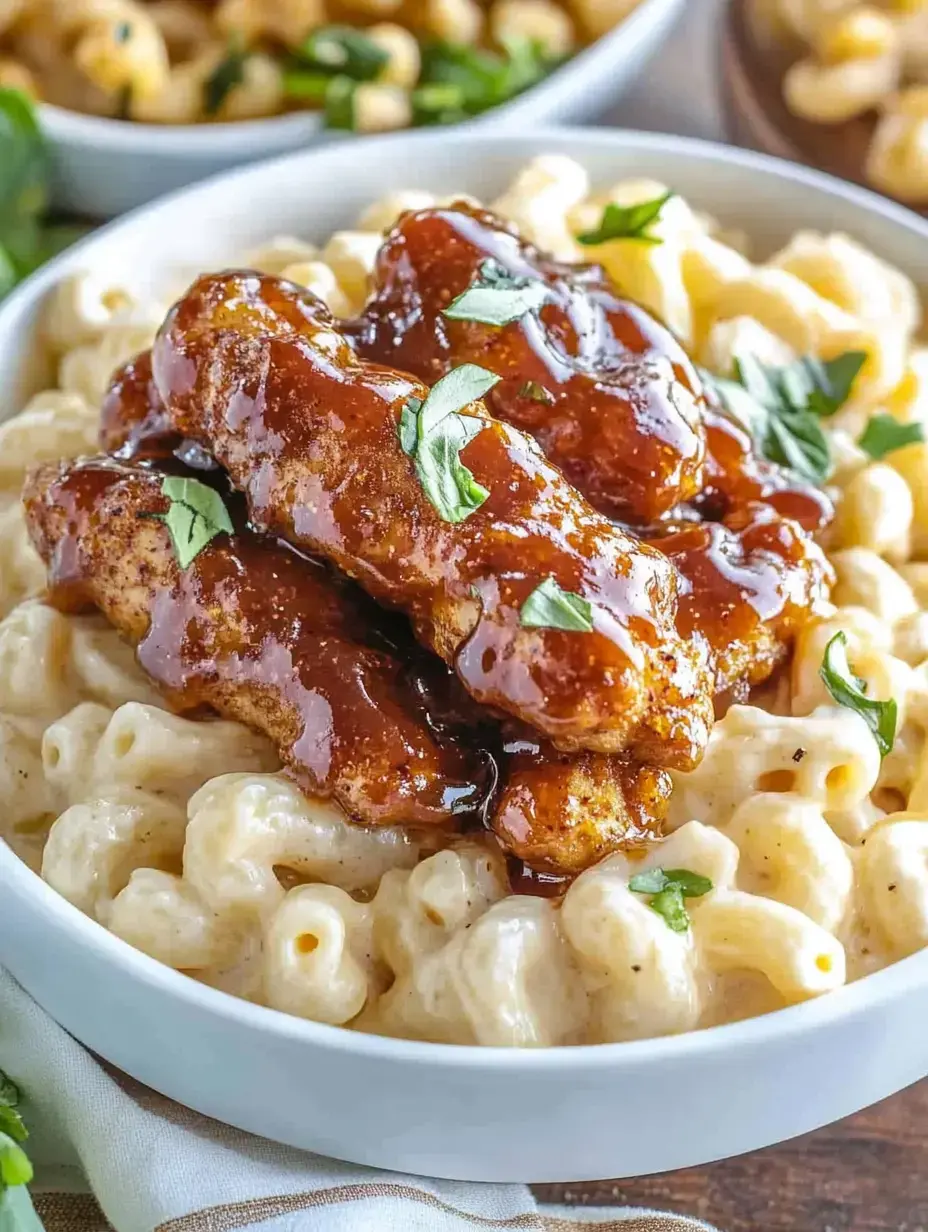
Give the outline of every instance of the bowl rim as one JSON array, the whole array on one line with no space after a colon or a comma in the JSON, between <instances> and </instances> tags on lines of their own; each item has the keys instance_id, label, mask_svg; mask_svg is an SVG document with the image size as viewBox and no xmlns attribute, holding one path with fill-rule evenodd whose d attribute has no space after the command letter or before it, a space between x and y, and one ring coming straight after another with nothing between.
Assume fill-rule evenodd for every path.
<instances>
[{"instance_id":1,"label":"bowl rim","mask_svg":"<svg viewBox=\"0 0 928 1232\"><path fill-rule=\"evenodd\" d=\"M776 1039L791 1039L864 1014L901 997L911 985L928 983L928 947L817 998L763 1015L668 1036L600 1044L560 1045L534 1049L440 1043L382 1036L299 1018L202 984L135 949L64 899L37 875L0 838L0 880L7 880L40 914L125 975L216 1019L234 1019L239 1027L288 1038L325 1051L355 1053L379 1060L487 1070L505 1069L542 1075L553 1068L580 1075L607 1065L620 1070L660 1060L677 1061L724 1049L729 1053L753 1051ZM469 145L503 148L508 156L517 157L509 147L527 142L534 149L550 141L555 147L577 139L583 147L634 154L637 149L684 157L698 164L760 171L796 186L839 198L858 211L880 214L886 222L925 242L928 238L928 221L901 205L870 190L807 167L748 150L696 138L630 130L549 125L525 131L467 126L457 131L454 139ZM230 169L169 193L103 225L36 271L0 303L0 335L39 301L77 256L184 197L234 191L239 183L281 166L292 167L332 153L332 147L313 147ZM360 140L380 148L441 145L448 141L445 130L414 130Z\"/></svg>"},{"instance_id":2,"label":"bowl rim","mask_svg":"<svg viewBox=\"0 0 928 1232\"><path fill-rule=\"evenodd\" d=\"M53 141L72 143L112 152L140 152L188 154L235 153L242 142L317 136L329 132L322 127L320 111L298 110L256 119L171 125L120 120L79 111L42 101L38 108L42 126ZM514 122L521 118L524 107L535 108L546 95L557 91L569 75L583 74L595 59L605 67L619 38L632 41L685 5L686 0L640 0L636 7L624 16L615 27L583 47L534 86L480 116L450 127L457 129L494 121Z\"/></svg>"}]
</instances>

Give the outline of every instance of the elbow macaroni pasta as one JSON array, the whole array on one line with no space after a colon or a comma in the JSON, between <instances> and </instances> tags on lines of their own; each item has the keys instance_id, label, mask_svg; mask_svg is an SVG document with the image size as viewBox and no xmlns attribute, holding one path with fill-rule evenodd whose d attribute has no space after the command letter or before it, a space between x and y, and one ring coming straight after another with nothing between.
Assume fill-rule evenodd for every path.
<instances>
[{"instance_id":1,"label":"elbow macaroni pasta","mask_svg":"<svg viewBox=\"0 0 928 1232\"><path fill-rule=\"evenodd\" d=\"M319 65L305 55L304 44L313 34L347 24L384 54L370 81L329 68L351 87L352 128L362 132L382 131L429 121L415 90L435 85L441 77L422 73L423 56L437 40L455 46L478 46L483 53L504 53L514 70L527 64L515 48L530 48L538 78L552 72L583 43L600 38L624 20L640 0L352 0L334 6L325 0L4 0L0 7L0 83L61 107L121 120L181 125L210 121L230 122L270 117L289 110L327 110L325 82L319 88ZM316 77L316 89L307 91L299 77ZM495 93L487 91L485 106L495 105Z\"/></svg>"},{"instance_id":2,"label":"elbow macaroni pasta","mask_svg":"<svg viewBox=\"0 0 928 1232\"><path fill-rule=\"evenodd\" d=\"M766 45L771 31L778 41L801 48L784 75L782 91L787 106L797 117L823 125L840 124L874 111L878 113L864 166L865 177L877 188L908 203L923 204L928 200L928 9L920 0L888 0L879 7L854 0L750 0L749 12L754 28Z\"/></svg>"},{"instance_id":3,"label":"elbow macaroni pasta","mask_svg":"<svg viewBox=\"0 0 928 1232\"><path fill-rule=\"evenodd\" d=\"M832 600L798 639L788 671L753 704L732 705L715 726L699 767L675 778L666 837L643 853L613 854L577 877L559 900L513 895L499 851L480 837L425 840L401 827L367 829L351 824L333 803L307 799L281 771L267 742L235 723L191 720L168 712L114 632L96 616L62 614L39 600L44 571L27 540L17 493L28 465L94 448L97 402L113 365L149 340L161 308L89 276L69 280L52 299L44 336L60 382L0 428L0 768L5 841L75 906L145 953L216 987L319 1022L442 1042L529 1047L635 1039L697 1028L808 1000L928 944L928 446L916 443L874 461L855 443L872 414L928 424L928 350L916 343L922 310L911 281L845 236L802 232L766 260L753 260L680 199L671 199L657 224L661 245L614 240L584 251L575 240L609 201L627 204L655 197L663 185L626 181L592 197L585 171L565 156L551 154L529 164L494 204L532 239L565 259L598 259L620 288L674 326L699 362L724 375L746 350L774 364L861 347L868 359L848 402L826 425L834 449L837 516L828 548L837 575ZM283 236L246 255L247 264L309 285L342 315L363 304L380 238L400 211L437 202L431 194L410 190L378 200L321 248ZM883 760L865 720L832 699L819 674L824 649L837 631L846 634L849 664L872 698L897 700L899 719L895 747ZM710 879L711 891L685 901L690 926L676 933L629 884L637 873L678 867ZM809 7L795 0L793 17L804 21Z\"/></svg>"}]
</instances>

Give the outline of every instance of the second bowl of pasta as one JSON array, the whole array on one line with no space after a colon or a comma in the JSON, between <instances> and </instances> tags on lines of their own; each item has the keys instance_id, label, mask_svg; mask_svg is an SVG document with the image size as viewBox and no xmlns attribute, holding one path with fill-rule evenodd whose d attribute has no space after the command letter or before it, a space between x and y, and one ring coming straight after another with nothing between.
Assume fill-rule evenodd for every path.
<instances>
[{"instance_id":1,"label":"second bowl of pasta","mask_svg":"<svg viewBox=\"0 0 928 1232\"><path fill-rule=\"evenodd\" d=\"M95 219L113 216L183 185L233 166L327 140L418 126L467 122L572 121L591 117L617 99L659 47L681 7L683 0L493 0L389 0L326 5L323 0L267 5L246 0L218 0L214 5L178 0L86 0L78 4L56 0L19 0L0 13L0 85L22 90L40 103L41 122L55 153L57 206Z\"/></svg>"}]
</instances>

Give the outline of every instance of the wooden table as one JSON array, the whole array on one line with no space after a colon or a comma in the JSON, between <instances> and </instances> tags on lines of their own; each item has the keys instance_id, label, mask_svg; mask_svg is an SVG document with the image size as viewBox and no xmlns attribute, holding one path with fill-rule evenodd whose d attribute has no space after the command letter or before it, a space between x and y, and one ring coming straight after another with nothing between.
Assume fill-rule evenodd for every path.
<instances>
[{"instance_id":1,"label":"wooden table","mask_svg":"<svg viewBox=\"0 0 928 1232\"><path fill-rule=\"evenodd\" d=\"M537 1194L548 1201L596 1205L630 1204L659 1207L699 1216L725 1232L928 1232L928 1083L927 1079L879 1105L835 1125L780 1146L708 1166L636 1180L536 1187Z\"/></svg>"}]
</instances>

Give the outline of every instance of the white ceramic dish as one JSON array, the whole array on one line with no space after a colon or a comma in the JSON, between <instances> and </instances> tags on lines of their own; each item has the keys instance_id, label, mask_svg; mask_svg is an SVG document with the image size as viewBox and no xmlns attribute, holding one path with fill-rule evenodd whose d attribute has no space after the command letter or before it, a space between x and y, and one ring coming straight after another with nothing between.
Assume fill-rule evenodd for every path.
<instances>
[{"instance_id":1,"label":"white ceramic dish","mask_svg":"<svg viewBox=\"0 0 928 1232\"><path fill-rule=\"evenodd\" d=\"M45 105L41 109L41 121L54 149L56 166L55 201L58 206L94 218L110 218L185 185L231 167L334 139L321 128L317 113L294 113L263 120L225 124L176 127L117 122ZM619 99L661 44L686 0L644 0L618 27L572 59L531 91L481 118L477 123L514 126L552 122L576 122L594 117Z\"/></svg>"},{"instance_id":2,"label":"white ceramic dish","mask_svg":"<svg viewBox=\"0 0 928 1232\"><path fill-rule=\"evenodd\" d=\"M762 1018L655 1041L525 1052L428 1044L374 1037L296 1019L231 998L167 969L107 933L48 888L0 843L0 960L59 1022L85 1044L139 1080L200 1111L267 1137L371 1165L465 1179L543 1181L629 1175L688 1166L767 1145L826 1123L882 1098L928 1073L928 953L922 953L827 997ZM525 135L474 130L408 135L311 151L235 172L177 194L103 230L51 263L0 307L0 417L17 408L35 380L28 354L42 300L63 274L93 267L162 292L179 265L200 268L225 264L231 255L278 231L320 239L376 197L401 186L447 192L455 185L489 200L527 159L546 150L572 154L602 183L637 174L659 178L725 221L745 224L772 246L801 226L844 229L928 286L928 223L874 195L816 174L741 151L676 138L608 131L541 130Z\"/></svg>"}]
</instances>

